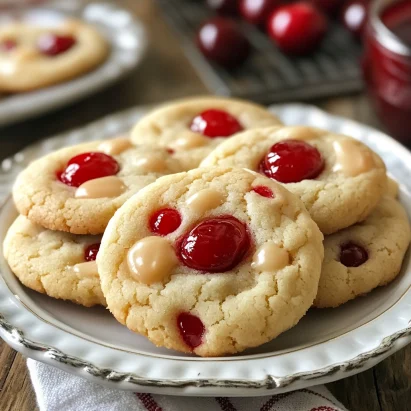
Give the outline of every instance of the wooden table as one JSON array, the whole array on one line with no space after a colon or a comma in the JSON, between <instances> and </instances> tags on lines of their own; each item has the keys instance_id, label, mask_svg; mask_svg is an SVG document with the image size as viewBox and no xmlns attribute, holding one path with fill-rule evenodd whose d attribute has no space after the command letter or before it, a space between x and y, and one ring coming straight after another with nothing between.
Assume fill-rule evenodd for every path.
<instances>
[{"instance_id":1,"label":"wooden table","mask_svg":"<svg viewBox=\"0 0 411 411\"><path fill-rule=\"evenodd\" d=\"M122 0L124 4L145 22L149 32L151 44L144 62L132 75L108 89L78 103L37 119L0 129L1 159L14 153L34 141L65 130L81 126L108 114L139 104L149 104L183 96L206 93L206 89L184 56L174 35L166 25L152 0ZM411 407L411 345L384 361L372 369L355 376L328 385L329 390L352 411L409 411ZM37 411L35 398L27 371L24 357L13 350L0 340L0 411ZM364 95L351 96L313 102L325 110L379 127Z\"/></svg>"}]
</instances>

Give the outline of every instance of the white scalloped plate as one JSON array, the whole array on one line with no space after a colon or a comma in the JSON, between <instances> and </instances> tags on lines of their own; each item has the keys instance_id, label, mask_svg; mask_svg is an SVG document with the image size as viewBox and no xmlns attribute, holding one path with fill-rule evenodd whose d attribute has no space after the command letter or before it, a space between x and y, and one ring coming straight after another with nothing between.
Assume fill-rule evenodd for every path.
<instances>
[{"instance_id":1,"label":"white scalloped plate","mask_svg":"<svg viewBox=\"0 0 411 411\"><path fill-rule=\"evenodd\" d=\"M21 286L9 269L3 258L0 258L0 336L15 349L30 357L99 383L126 390L179 395L257 396L297 389L346 377L371 367L411 341L411 277L410 254L407 253L400 276L391 284L333 310L311 310L296 327L269 343L236 356L204 359L155 347L143 337L132 333L115 321L106 310L99 308L88 309L46 297ZM401 201L411 212L411 154L402 146L384 134L355 122L329 115L313 107L301 105L284 105L271 107L288 124L309 124L352 135L362 140L382 155L390 172L401 184ZM2 163L0 178L0 192L5 195L17 172L32 159L53 149L81 141L106 137L128 129L144 112L140 109L133 109L106 118L81 129L68 132L55 138L42 141ZM0 242L16 213L13 204L8 199L0 214Z\"/></svg>"},{"instance_id":2,"label":"white scalloped plate","mask_svg":"<svg viewBox=\"0 0 411 411\"><path fill-rule=\"evenodd\" d=\"M2 11L0 15L0 24L4 24L14 18L27 19L38 24L56 24L62 17L69 16L80 18L96 27L109 42L111 50L107 60L93 71L57 85L29 92L0 96L0 126L32 117L56 109L80 99L110 85L127 74L141 62L147 46L147 38L143 25L127 11L119 7L113 2L100 2L85 4L78 0L58 0L43 6L15 8L9 11Z\"/></svg>"}]
</instances>

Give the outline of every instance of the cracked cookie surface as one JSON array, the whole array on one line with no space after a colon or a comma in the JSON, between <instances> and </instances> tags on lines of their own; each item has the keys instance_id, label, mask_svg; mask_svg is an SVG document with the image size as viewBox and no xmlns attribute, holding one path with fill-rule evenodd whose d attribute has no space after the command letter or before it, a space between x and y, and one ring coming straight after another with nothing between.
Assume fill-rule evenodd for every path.
<instances>
[{"instance_id":1,"label":"cracked cookie surface","mask_svg":"<svg viewBox=\"0 0 411 411\"><path fill-rule=\"evenodd\" d=\"M357 140L312 127L294 126L290 127L257 129L242 133L221 144L202 162L200 166L222 166L243 167L256 171L261 171L261 165L273 146L280 142L297 141L314 148L323 161L323 167L317 176L311 179L307 178L297 182L282 183L290 191L300 197L309 212L324 234L329 234L350 226L365 219L377 204L386 189L387 180L385 166L380 157L366 146Z\"/></svg>"},{"instance_id":2,"label":"cracked cookie surface","mask_svg":"<svg viewBox=\"0 0 411 411\"><path fill-rule=\"evenodd\" d=\"M97 271L95 261L85 262L85 250L91 245L100 243L102 236L79 236L67 233L48 230L31 222L25 216L19 216L9 228L3 246L4 255L12 271L25 286L36 291L57 299L69 300L78 304L88 307L95 305L105 305L105 300L101 290L99 277Z\"/></svg>"},{"instance_id":3,"label":"cracked cookie surface","mask_svg":"<svg viewBox=\"0 0 411 411\"><path fill-rule=\"evenodd\" d=\"M325 254L318 292L314 305L319 308L336 307L358 296L364 295L379 286L385 285L394 280L400 271L403 259L410 242L410 228L408 218L403 207L393 196L395 192L395 186L391 183L390 195L384 197L366 220L361 223L325 237L324 244ZM352 266L354 256L349 257L350 266L344 265L344 258L341 253L347 244L359 246L366 254L365 261L357 266Z\"/></svg>"},{"instance_id":4,"label":"cracked cookie surface","mask_svg":"<svg viewBox=\"0 0 411 411\"><path fill-rule=\"evenodd\" d=\"M196 97L182 100L166 104L154 110L139 121L132 131L132 141L137 144L156 144L166 147L175 151L174 155L184 164L186 170L196 168L203 159L216 147L233 135L223 136L215 135L211 138L191 130L190 126L196 116L207 110L222 110L232 116L243 130L259 127L266 127L282 124L278 118L264 107L247 101L218 97Z\"/></svg>"},{"instance_id":5,"label":"cracked cookie surface","mask_svg":"<svg viewBox=\"0 0 411 411\"><path fill-rule=\"evenodd\" d=\"M204 356L219 356L236 353L269 341L296 324L310 307L316 294L323 255L322 235L300 200L277 183L261 175L241 169L214 167L193 170L161 178L135 195L118 210L105 231L97 261L103 292L110 310L117 320L133 331L145 335L156 345ZM241 259L221 269L206 264L222 255L224 262L242 249ZM224 236L224 223L237 223L228 240ZM214 254L204 262L201 253L212 248ZM135 271L129 260L137 265L143 263L145 271ZM185 329L183 323L187 318L193 320ZM241 242L241 236L248 237L249 241ZM162 221L157 218L165 210ZM191 268L195 262L201 269ZM147 244L149 252L145 255L144 248ZM227 247L233 252L224 254ZM202 242L207 248L201 250Z\"/></svg>"},{"instance_id":6,"label":"cracked cookie surface","mask_svg":"<svg viewBox=\"0 0 411 411\"><path fill-rule=\"evenodd\" d=\"M13 188L13 198L19 212L34 222L52 230L68 231L74 234L101 234L116 210L133 194L163 175L178 172L182 170L181 164L164 149L145 146L133 146L125 139L113 139L82 144L62 149L45 156L33 162L19 174ZM68 163L75 156L88 152L108 153L110 158L119 165L119 171L114 175L106 177L90 179L78 187L70 186L60 181L58 176L61 171L69 168ZM94 195L87 197L87 189L93 189ZM99 172L101 167L97 166L93 172Z\"/></svg>"},{"instance_id":7,"label":"cracked cookie surface","mask_svg":"<svg viewBox=\"0 0 411 411\"><path fill-rule=\"evenodd\" d=\"M21 92L41 88L65 81L89 71L104 61L109 51L108 43L100 33L92 26L79 20L69 19L49 27L27 23L15 23L6 25L0 29L0 90L7 92ZM51 45L51 39L42 37L51 35L58 36L64 36L59 44ZM42 52L40 43L49 48L48 54ZM58 53L59 49L64 51Z\"/></svg>"}]
</instances>

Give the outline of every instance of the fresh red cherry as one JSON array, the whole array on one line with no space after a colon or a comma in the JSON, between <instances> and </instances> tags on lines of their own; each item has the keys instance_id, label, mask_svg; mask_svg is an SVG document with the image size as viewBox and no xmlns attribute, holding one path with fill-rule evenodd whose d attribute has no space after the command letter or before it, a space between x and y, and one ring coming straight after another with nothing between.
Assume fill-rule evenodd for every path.
<instances>
[{"instance_id":1,"label":"fresh red cherry","mask_svg":"<svg viewBox=\"0 0 411 411\"><path fill-rule=\"evenodd\" d=\"M274 195L271 189L265 186L257 186L252 189L252 191L256 192L258 194L263 197L270 198L274 198Z\"/></svg>"},{"instance_id":2,"label":"fresh red cherry","mask_svg":"<svg viewBox=\"0 0 411 411\"><path fill-rule=\"evenodd\" d=\"M228 68L233 68L242 63L248 56L250 49L249 43L247 39L239 29L234 21L222 17L218 17L204 23L200 28L197 34L197 43L200 50L206 58Z\"/></svg>"},{"instance_id":3,"label":"fresh red cherry","mask_svg":"<svg viewBox=\"0 0 411 411\"><path fill-rule=\"evenodd\" d=\"M76 42L75 38L71 36L67 35L59 35L51 33L47 33L42 35L38 39L37 44L40 51L44 54L50 56L54 56L62 53L70 49Z\"/></svg>"},{"instance_id":4,"label":"fresh red cherry","mask_svg":"<svg viewBox=\"0 0 411 411\"><path fill-rule=\"evenodd\" d=\"M192 349L197 347L202 344L202 340L205 330L204 324L202 322L198 317L188 313L183 312L178 315L177 320L177 325L181 336L185 343Z\"/></svg>"},{"instance_id":5,"label":"fresh red cherry","mask_svg":"<svg viewBox=\"0 0 411 411\"><path fill-rule=\"evenodd\" d=\"M240 0L240 12L244 19L250 23L256 25L262 25L266 24L268 18L272 11L282 3L282 0Z\"/></svg>"},{"instance_id":6,"label":"fresh red cherry","mask_svg":"<svg viewBox=\"0 0 411 411\"><path fill-rule=\"evenodd\" d=\"M120 169L119 165L114 158L106 154L98 152L91 152L80 154L70 159L64 171L58 174L59 180L65 184L71 186L78 187L85 182L94 179L114 175L118 173Z\"/></svg>"},{"instance_id":7,"label":"fresh red cherry","mask_svg":"<svg viewBox=\"0 0 411 411\"><path fill-rule=\"evenodd\" d=\"M297 140L285 140L277 143L272 146L267 154L263 159L260 166L262 173L271 178L283 183L288 183L299 182L306 179L314 179L320 174L324 167L324 161L319 151L311 145L303 141Z\"/></svg>"},{"instance_id":8,"label":"fresh red cherry","mask_svg":"<svg viewBox=\"0 0 411 411\"><path fill-rule=\"evenodd\" d=\"M328 29L328 23L324 14L310 3L303 2L299 2L277 8L271 15L268 21L268 34L281 50L288 54L303 55L313 52L321 43Z\"/></svg>"},{"instance_id":9,"label":"fresh red cherry","mask_svg":"<svg viewBox=\"0 0 411 411\"><path fill-rule=\"evenodd\" d=\"M4 39L0 44L0 49L3 51L10 51L17 47L17 43L15 40L11 39Z\"/></svg>"},{"instance_id":10,"label":"fresh red cherry","mask_svg":"<svg viewBox=\"0 0 411 411\"><path fill-rule=\"evenodd\" d=\"M206 219L202 221L188 233L183 236L179 241L178 246L179 255L183 264L191 268L208 273L219 273L229 271L239 264L250 248L251 240L246 225L242 222L232 216L223 216Z\"/></svg>"},{"instance_id":11,"label":"fresh red cherry","mask_svg":"<svg viewBox=\"0 0 411 411\"><path fill-rule=\"evenodd\" d=\"M368 259L368 254L366 250L362 247L352 242L349 242L340 246L340 261L344 266L349 267L357 267L365 263Z\"/></svg>"},{"instance_id":12,"label":"fresh red cherry","mask_svg":"<svg viewBox=\"0 0 411 411\"><path fill-rule=\"evenodd\" d=\"M96 243L87 247L84 254L84 257L86 261L94 261L96 260L97 254L100 248L101 243Z\"/></svg>"},{"instance_id":13,"label":"fresh red cherry","mask_svg":"<svg viewBox=\"0 0 411 411\"><path fill-rule=\"evenodd\" d=\"M345 1L346 0L310 0L313 4L326 13L331 16L334 16L343 5Z\"/></svg>"},{"instance_id":14,"label":"fresh red cherry","mask_svg":"<svg viewBox=\"0 0 411 411\"><path fill-rule=\"evenodd\" d=\"M161 236L165 236L175 231L180 225L182 220L180 214L177 210L170 208L164 208L157 211L150 217L149 222L149 227L151 232L158 234Z\"/></svg>"},{"instance_id":15,"label":"fresh red cherry","mask_svg":"<svg viewBox=\"0 0 411 411\"><path fill-rule=\"evenodd\" d=\"M238 11L238 0L206 0L207 5L216 12L222 15L236 15Z\"/></svg>"},{"instance_id":16,"label":"fresh red cherry","mask_svg":"<svg viewBox=\"0 0 411 411\"><path fill-rule=\"evenodd\" d=\"M344 7L341 14L341 18L344 25L356 38L360 39L364 31L368 15L369 0L350 0Z\"/></svg>"},{"instance_id":17,"label":"fresh red cherry","mask_svg":"<svg viewBox=\"0 0 411 411\"><path fill-rule=\"evenodd\" d=\"M210 109L204 111L195 117L192 122L190 127L192 131L199 133L211 138L220 137L228 137L243 130L242 126L237 119L226 111L215 109Z\"/></svg>"}]
</instances>

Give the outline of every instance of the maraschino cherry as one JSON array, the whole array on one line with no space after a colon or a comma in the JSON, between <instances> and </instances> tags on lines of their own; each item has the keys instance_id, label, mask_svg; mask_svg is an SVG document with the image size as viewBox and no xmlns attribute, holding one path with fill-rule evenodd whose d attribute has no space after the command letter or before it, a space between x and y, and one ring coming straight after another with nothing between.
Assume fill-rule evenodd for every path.
<instances>
[{"instance_id":1,"label":"maraschino cherry","mask_svg":"<svg viewBox=\"0 0 411 411\"><path fill-rule=\"evenodd\" d=\"M99 250L101 245L101 243L94 243L96 244L92 244L85 249L84 257L85 261L95 261Z\"/></svg>"},{"instance_id":2,"label":"maraschino cherry","mask_svg":"<svg viewBox=\"0 0 411 411\"><path fill-rule=\"evenodd\" d=\"M222 15L236 15L238 11L238 0L206 0L207 5L213 10L218 13Z\"/></svg>"},{"instance_id":3,"label":"maraschino cherry","mask_svg":"<svg viewBox=\"0 0 411 411\"><path fill-rule=\"evenodd\" d=\"M75 45L76 41L74 37L67 35L59 35L52 33L48 33L41 35L38 39L37 44L40 51L44 54L50 56L55 56L59 54L63 53L68 50Z\"/></svg>"},{"instance_id":4,"label":"maraschino cherry","mask_svg":"<svg viewBox=\"0 0 411 411\"><path fill-rule=\"evenodd\" d=\"M221 137L228 137L243 130L242 126L236 118L224 110L212 109L208 109L197 115L193 120L190 127L192 131L202 134L210 138Z\"/></svg>"},{"instance_id":5,"label":"maraschino cherry","mask_svg":"<svg viewBox=\"0 0 411 411\"><path fill-rule=\"evenodd\" d=\"M241 0L239 8L241 14L245 20L252 24L262 26L266 24L268 18L273 10L281 4L283 0Z\"/></svg>"},{"instance_id":6,"label":"maraschino cherry","mask_svg":"<svg viewBox=\"0 0 411 411\"><path fill-rule=\"evenodd\" d=\"M178 243L178 252L181 262L188 267L207 273L220 273L228 271L232 269L240 263L249 250L251 244L251 240L246 225L233 216L221 216L204 220L181 238Z\"/></svg>"},{"instance_id":7,"label":"maraschino cherry","mask_svg":"<svg viewBox=\"0 0 411 411\"><path fill-rule=\"evenodd\" d=\"M17 44L16 40L12 39L5 39L0 42L0 49L3 51L10 51L16 48Z\"/></svg>"},{"instance_id":8,"label":"maraschino cherry","mask_svg":"<svg viewBox=\"0 0 411 411\"><path fill-rule=\"evenodd\" d=\"M366 250L361 246L353 242L349 242L344 244L340 246L340 261L344 266L349 267L357 267L365 263L368 259L368 254Z\"/></svg>"},{"instance_id":9,"label":"maraschino cherry","mask_svg":"<svg viewBox=\"0 0 411 411\"><path fill-rule=\"evenodd\" d=\"M344 7L341 13L341 18L344 25L356 38L360 39L364 31L368 15L369 0L350 0Z\"/></svg>"},{"instance_id":10,"label":"maraschino cherry","mask_svg":"<svg viewBox=\"0 0 411 411\"><path fill-rule=\"evenodd\" d=\"M165 236L175 231L180 225L182 220L180 214L177 210L170 208L164 208L157 211L150 217L149 221L149 225L150 231L161 236Z\"/></svg>"},{"instance_id":11,"label":"maraschino cherry","mask_svg":"<svg viewBox=\"0 0 411 411\"><path fill-rule=\"evenodd\" d=\"M206 58L228 68L233 68L242 63L248 56L250 49L249 43L247 39L239 29L234 21L223 17L218 17L204 23L200 28L197 34L197 43L199 48Z\"/></svg>"},{"instance_id":12,"label":"maraschino cherry","mask_svg":"<svg viewBox=\"0 0 411 411\"><path fill-rule=\"evenodd\" d=\"M194 315L189 313L183 312L178 315L177 320L177 326L179 330L181 336L185 343L192 349L197 347L202 344L202 340L205 330L204 324L202 322L198 317Z\"/></svg>"},{"instance_id":13,"label":"maraschino cherry","mask_svg":"<svg viewBox=\"0 0 411 411\"><path fill-rule=\"evenodd\" d=\"M263 197L270 198L274 198L274 194L270 188L265 186L257 186L252 189L252 191L256 192L258 194Z\"/></svg>"},{"instance_id":14,"label":"maraschino cherry","mask_svg":"<svg viewBox=\"0 0 411 411\"><path fill-rule=\"evenodd\" d=\"M297 140L285 140L277 143L272 146L267 154L262 160L260 165L262 173L273 179L283 183L290 183L299 182L306 179L314 179L320 174L324 166L324 161L319 151L313 146L303 141Z\"/></svg>"},{"instance_id":15,"label":"maraschino cherry","mask_svg":"<svg viewBox=\"0 0 411 411\"><path fill-rule=\"evenodd\" d=\"M288 54L303 55L313 52L320 44L326 34L328 27L328 23L324 14L316 7L309 3L303 2L299 2L279 7L273 12L268 21L267 29L269 35L272 39L282 51Z\"/></svg>"},{"instance_id":16,"label":"maraschino cherry","mask_svg":"<svg viewBox=\"0 0 411 411\"><path fill-rule=\"evenodd\" d=\"M58 173L57 176L61 182L69 186L78 187L87 181L98 178L115 175L119 172L120 168L116 160L112 157L106 154L99 152L91 152L80 154L70 159L64 171Z\"/></svg>"}]
</instances>

